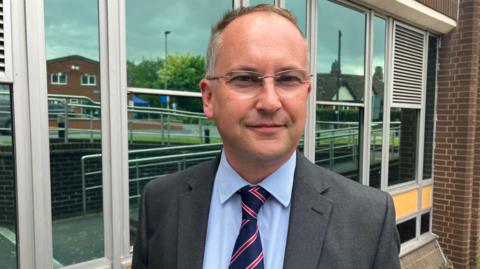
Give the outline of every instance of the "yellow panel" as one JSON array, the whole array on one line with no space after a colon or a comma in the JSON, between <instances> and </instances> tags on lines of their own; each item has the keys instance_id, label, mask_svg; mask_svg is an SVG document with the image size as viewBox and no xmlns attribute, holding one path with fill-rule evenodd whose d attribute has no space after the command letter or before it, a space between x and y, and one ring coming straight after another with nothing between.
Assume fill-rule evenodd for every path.
<instances>
[{"instance_id":1,"label":"yellow panel","mask_svg":"<svg viewBox=\"0 0 480 269\"><path fill-rule=\"evenodd\" d=\"M425 186L423 187L422 196L422 209L424 209L432 207L432 187L431 185L429 186Z\"/></svg>"},{"instance_id":2,"label":"yellow panel","mask_svg":"<svg viewBox=\"0 0 480 269\"><path fill-rule=\"evenodd\" d=\"M395 207L396 213L396 219L403 217L416 212L417 211L418 203L418 191L419 190L416 189L406 192L393 195L393 199Z\"/></svg>"}]
</instances>

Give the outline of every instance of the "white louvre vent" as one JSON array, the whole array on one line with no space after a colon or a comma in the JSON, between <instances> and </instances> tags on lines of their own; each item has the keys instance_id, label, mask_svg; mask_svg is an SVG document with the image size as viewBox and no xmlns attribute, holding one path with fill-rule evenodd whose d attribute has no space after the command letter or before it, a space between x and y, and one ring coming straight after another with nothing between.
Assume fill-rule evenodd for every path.
<instances>
[{"instance_id":1,"label":"white louvre vent","mask_svg":"<svg viewBox=\"0 0 480 269\"><path fill-rule=\"evenodd\" d=\"M11 40L11 33L10 24L11 20L10 15L10 0L0 0L0 82L12 82L12 78L11 74L12 70L11 65L12 61L11 48L10 44Z\"/></svg>"},{"instance_id":2,"label":"white louvre vent","mask_svg":"<svg viewBox=\"0 0 480 269\"><path fill-rule=\"evenodd\" d=\"M422 96L424 69L425 33L415 30L410 27L395 23L394 28L393 68L393 81L392 104L393 106L421 108L422 102Z\"/></svg>"},{"instance_id":3,"label":"white louvre vent","mask_svg":"<svg viewBox=\"0 0 480 269\"><path fill-rule=\"evenodd\" d=\"M0 72L5 72L5 43L4 16L4 7L3 0L0 0Z\"/></svg>"}]
</instances>

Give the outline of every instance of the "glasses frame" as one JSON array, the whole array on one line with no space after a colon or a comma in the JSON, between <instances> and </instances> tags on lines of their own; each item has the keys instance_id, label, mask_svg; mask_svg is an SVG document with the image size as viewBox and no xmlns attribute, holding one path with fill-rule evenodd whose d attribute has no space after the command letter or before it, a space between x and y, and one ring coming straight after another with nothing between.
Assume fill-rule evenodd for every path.
<instances>
[{"instance_id":1,"label":"glasses frame","mask_svg":"<svg viewBox=\"0 0 480 269\"><path fill-rule=\"evenodd\" d=\"M292 71L302 71L306 73L306 79L303 80L299 83L304 84L310 82L310 80L313 76L314 75L309 73L304 69L288 69L286 70L280 71L271 75L266 75L258 72L246 70L236 70L225 73L225 75L219 76L205 77L205 79L210 80L215 80L224 79L228 83L230 82L229 78L229 74L239 72L255 75L259 75L254 77L258 79L261 81L261 85L264 85L264 79L269 78L273 78L274 80L278 78L280 78L281 74L284 73Z\"/></svg>"}]
</instances>

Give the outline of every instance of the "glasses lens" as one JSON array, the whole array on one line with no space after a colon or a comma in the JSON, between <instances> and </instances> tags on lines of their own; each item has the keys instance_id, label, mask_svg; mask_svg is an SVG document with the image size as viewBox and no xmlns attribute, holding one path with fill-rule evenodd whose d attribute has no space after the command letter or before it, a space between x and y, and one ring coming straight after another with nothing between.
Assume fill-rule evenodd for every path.
<instances>
[{"instance_id":1,"label":"glasses lens","mask_svg":"<svg viewBox=\"0 0 480 269\"><path fill-rule=\"evenodd\" d=\"M276 74L275 79L277 85L283 87L297 87L304 83L304 82L308 80L308 76L305 71L299 70L285 70L287 71L283 71Z\"/></svg>"},{"instance_id":2,"label":"glasses lens","mask_svg":"<svg viewBox=\"0 0 480 269\"><path fill-rule=\"evenodd\" d=\"M255 73L256 72L252 72L234 71L236 72L231 72L225 75L226 82L231 86L237 88L253 88L259 86L261 86L262 83L261 74Z\"/></svg>"}]
</instances>

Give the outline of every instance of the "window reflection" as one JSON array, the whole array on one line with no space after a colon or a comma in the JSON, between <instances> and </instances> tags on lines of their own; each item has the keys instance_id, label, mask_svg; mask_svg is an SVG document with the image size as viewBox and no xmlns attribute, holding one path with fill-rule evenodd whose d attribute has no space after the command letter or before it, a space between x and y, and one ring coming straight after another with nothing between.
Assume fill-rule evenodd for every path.
<instances>
[{"instance_id":1,"label":"window reflection","mask_svg":"<svg viewBox=\"0 0 480 269\"><path fill-rule=\"evenodd\" d=\"M204 56L206 52L211 27L225 11L232 8L232 1L219 0L171 1L165 0L148 2L139 5L137 1L126 0L127 52L127 65L128 87L135 87L198 92L198 82L204 75ZM155 102L156 96L144 96L151 102ZM172 100L168 100L171 108Z\"/></svg>"},{"instance_id":2,"label":"window reflection","mask_svg":"<svg viewBox=\"0 0 480 269\"><path fill-rule=\"evenodd\" d=\"M131 93L128 97L129 163L130 225L131 236L129 241L133 243L135 238L138 218L138 203L143 186L152 179L182 170L205 160L211 159L220 151L221 145L220 137L214 123L205 118L198 88L198 83L205 74L204 64L206 51L212 25L226 11L232 8L233 2L224 0L188 0L174 1L166 0L152 1L139 5L138 1L126 0L127 50L127 79L129 88L146 88L159 90L158 94L141 94ZM175 94L160 91L164 89L186 92Z\"/></svg>"},{"instance_id":3,"label":"window reflection","mask_svg":"<svg viewBox=\"0 0 480 269\"><path fill-rule=\"evenodd\" d=\"M359 145L361 129L360 123L361 119L361 112L359 108L353 107L317 106L316 117L316 142L315 159L317 164L339 173L354 180L359 181L359 163L360 154Z\"/></svg>"},{"instance_id":4,"label":"window reflection","mask_svg":"<svg viewBox=\"0 0 480 269\"><path fill-rule=\"evenodd\" d=\"M129 135L129 184L131 240L133 244L136 234L140 197L143 187L148 181L161 176L180 171L204 161L211 159L219 154L222 144L220 136L213 121L207 119L201 111L197 111L197 104L201 103L200 97L194 97L163 95L156 95L150 96L158 99L183 100L183 104L192 104L191 109L183 109L167 107L164 103L147 103L135 95L130 95L128 111ZM142 98L149 99L146 95L142 95Z\"/></svg>"},{"instance_id":5,"label":"window reflection","mask_svg":"<svg viewBox=\"0 0 480 269\"><path fill-rule=\"evenodd\" d=\"M306 34L306 15L307 11L306 2L305 0L287 0L285 3L285 8L291 11L295 16L297 20L297 23L300 28L304 34L305 36Z\"/></svg>"},{"instance_id":6,"label":"window reflection","mask_svg":"<svg viewBox=\"0 0 480 269\"><path fill-rule=\"evenodd\" d=\"M417 140L418 118L418 110L414 109L396 108L392 108L391 111L390 135L389 164L389 170L388 185L392 185L412 181L416 179L416 160Z\"/></svg>"},{"instance_id":7,"label":"window reflection","mask_svg":"<svg viewBox=\"0 0 480 269\"><path fill-rule=\"evenodd\" d=\"M105 256L104 255L101 139L101 93L100 84L98 4L97 0L72 0L68 1L45 0L45 32L47 64L48 109L50 144L51 203L52 209L53 258L55 267L65 266Z\"/></svg>"},{"instance_id":8,"label":"window reflection","mask_svg":"<svg viewBox=\"0 0 480 269\"><path fill-rule=\"evenodd\" d=\"M372 79L372 107L371 124L370 172L369 185L380 189L382 156L383 118L384 94L385 88L384 76L385 64L386 23L385 19L376 16L373 21L373 34L374 38L373 43L372 68L373 72Z\"/></svg>"},{"instance_id":9,"label":"window reflection","mask_svg":"<svg viewBox=\"0 0 480 269\"><path fill-rule=\"evenodd\" d=\"M320 101L332 101L363 102L364 98L364 88L365 72L364 68L365 56L365 32L366 14L364 13L328 0L320 0L318 3L318 32L317 65L317 99Z\"/></svg>"},{"instance_id":10,"label":"window reflection","mask_svg":"<svg viewBox=\"0 0 480 269\"><path fill-rule=\"evenodd\" d=\"M249 0L249 6L254 6L260 4L274 4L275 1L273 0L268 1L264 0Z\"/></svg>"},{"instance_id":11,"label":"window reflection","mask_svg":"<svg viewBox=\"0 0 480 269\"><path fill-rule=\"evenodd\" d=\"M16 183L14 171L15 167L13 155L12 134L12 112L10 87L4 84L0 84L0 259L2 268L12 269L17 268L16 255L16 193Z\"/></svg>"},{"instance_id":12,"label":"window reflection","mask_svg":"<svg viewBox=\"0 0 480 269\"><path fill-rule=\"evenodd\" d=\"M437 45L437 38L430 36L429 41L427 71L426 96L425 124L424 152L423 175L423 179L427 180L432 178L433 166L433 156L434 152L433 150L434 136L435 106L436 86Z\"/></svg>"}]
</instances>

